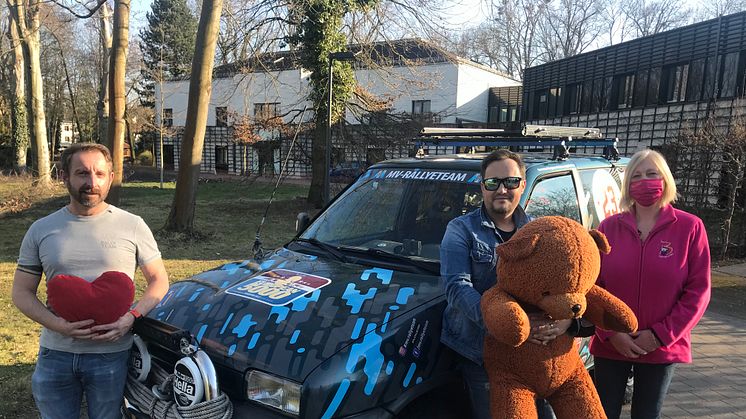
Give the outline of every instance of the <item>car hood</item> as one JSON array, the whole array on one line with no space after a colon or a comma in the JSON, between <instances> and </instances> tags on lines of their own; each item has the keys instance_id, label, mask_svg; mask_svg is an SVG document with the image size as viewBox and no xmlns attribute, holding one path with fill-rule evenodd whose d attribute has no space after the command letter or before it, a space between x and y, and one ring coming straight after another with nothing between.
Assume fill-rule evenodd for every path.
<instances>
[{"instance_id":1,"label":"car hood","mask_svg":"<svg viewBox=\"0 0 746 419\"><path fill-rule=\"evenodd\" d=\"M431 300L443 297L438 276L412 273L329 260L281 248L262 260L230 263L173 284L165 297L148 316L191 333L216 363L240 371L250 368L258 369L300 382L325 360L365 334L382 332L393 319Z\"/></svg>"}]
</instances>

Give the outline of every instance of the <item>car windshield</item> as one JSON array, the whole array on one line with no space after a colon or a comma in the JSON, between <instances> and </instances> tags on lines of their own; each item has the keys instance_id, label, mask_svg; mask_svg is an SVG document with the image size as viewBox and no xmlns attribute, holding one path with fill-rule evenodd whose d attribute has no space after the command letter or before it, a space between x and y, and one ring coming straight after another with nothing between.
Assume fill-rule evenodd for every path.
<instances>
[{"instance_id":1,"label":"car windshield","mask_svg":"<svg viewBox=\"0 0 746 419\"><path fill-rule=\"evenodd\" d=\"M307 240L315 240L344 249L357 251L384 252L395 255L439 261L439 248L446 226L450 220L479 207L481 203L478 172L382 169L374 169L368 171L309 226L299 238Z\"/></svg>"}]
</instances>

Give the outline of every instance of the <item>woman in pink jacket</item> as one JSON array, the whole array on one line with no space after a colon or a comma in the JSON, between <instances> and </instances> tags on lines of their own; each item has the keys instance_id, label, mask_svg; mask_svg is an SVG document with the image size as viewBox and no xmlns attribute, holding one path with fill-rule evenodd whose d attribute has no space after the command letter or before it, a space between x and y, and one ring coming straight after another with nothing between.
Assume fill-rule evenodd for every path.
<instances>
[{"instance_id":1,"label":"woman in pink jacket","mask_svg":"<svg viewBox=\"0 0 746 419\"><path fill-rule=\"evenodd\" d=\"M675 182L668 166L661 154L652 150L644 150L635 154L629 163L623 185L622 212L604 220L598 228L607 236L612 249L610 254L602 256L602 264L598 284L625 302L637 315L640 330L630 334L610 332L598 329L589 347L595 358L595 378L598 392L607 416L614 419L620 416L627 379L631 370L634 375L634 389L632 403L632 418L658 418L673 375L675 363L691 363L691 345L690 332L703 315L710 298L710 257L707 236L703 223L698 217L670 206L677 196Z\"/></svg>"}]
</instances>

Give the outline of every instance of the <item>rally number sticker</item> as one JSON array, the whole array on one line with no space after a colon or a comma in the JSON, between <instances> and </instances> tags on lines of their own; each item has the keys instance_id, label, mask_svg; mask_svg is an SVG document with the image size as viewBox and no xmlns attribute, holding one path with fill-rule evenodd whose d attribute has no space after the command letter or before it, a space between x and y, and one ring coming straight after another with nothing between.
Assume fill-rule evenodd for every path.
<instances>
[{"instance_id":1,"label":"rally number sticker","mask_svg":"<svg viewBox=\"0 0 746 419\"><path fill-rule=\"evenodd\" d=\"M276 269L246 280L230 288L226 292L240 297L257 301L273 306L282 306L290 303L303 296L329 284L331 279L294 271L281 269Z\"/></svg>"}]
</instances>

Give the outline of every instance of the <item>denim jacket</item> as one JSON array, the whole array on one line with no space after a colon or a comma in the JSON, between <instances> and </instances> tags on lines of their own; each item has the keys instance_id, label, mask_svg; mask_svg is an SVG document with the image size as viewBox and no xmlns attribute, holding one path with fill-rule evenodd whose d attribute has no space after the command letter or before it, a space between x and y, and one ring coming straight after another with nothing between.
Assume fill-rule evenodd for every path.
<instances>
[{"instance_id":1,"label":"denim jacket","mask_svg":"<svg viewBox=\"0 0 746 419\"><path fill-rule=\"evenodd\" d=\"M441 336L441 342L477 364L482 365L482 349L485 331L480 306L481 295L496 283L496 274L497 256L495 250L496 246L504 241L483 207L449 221L440 249L441 267L440 271L446 298L448 304L444 312ZM519 205L512 216L516 229L521 228L531 220Z\"/></svg>"}]
</instances>

